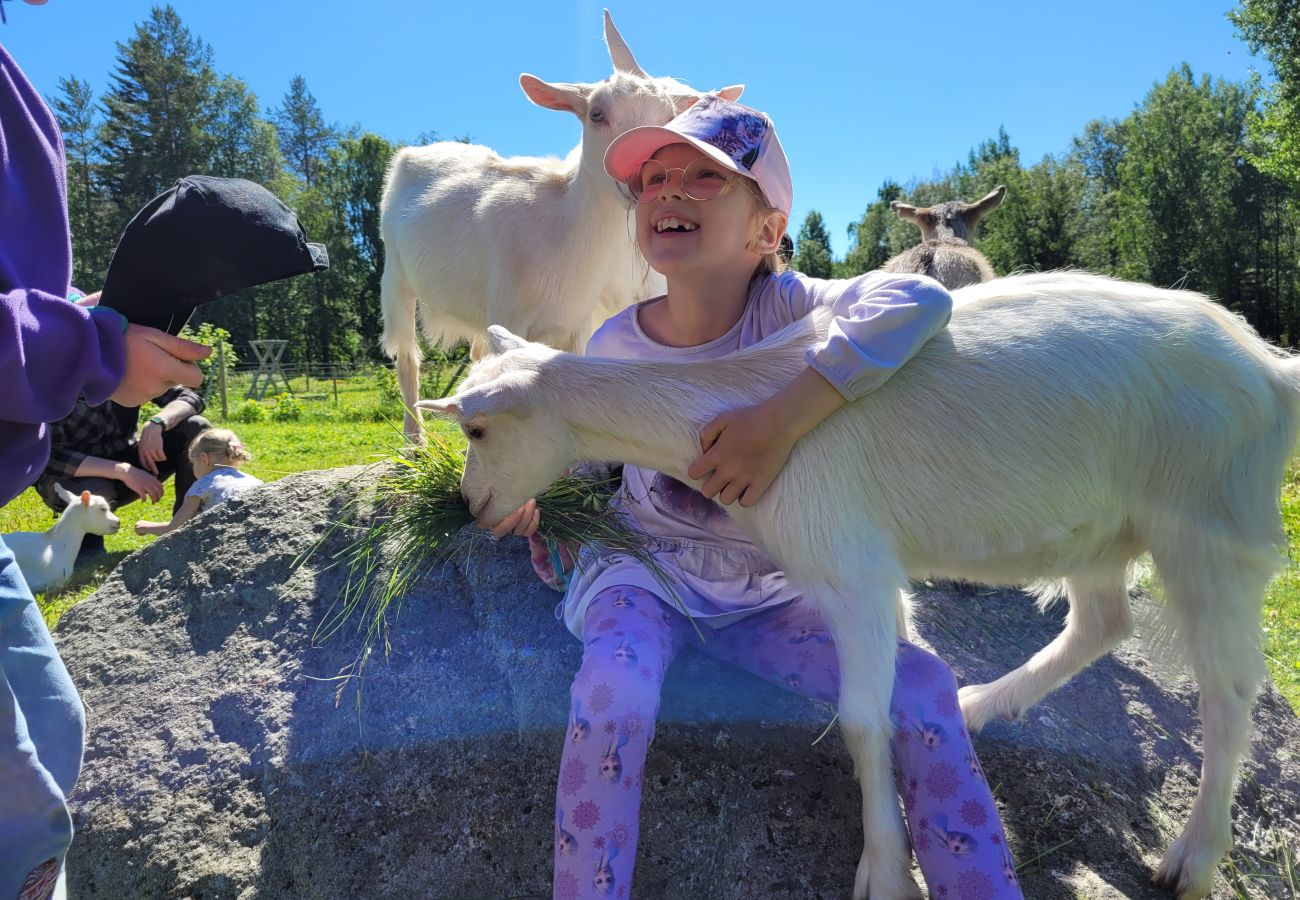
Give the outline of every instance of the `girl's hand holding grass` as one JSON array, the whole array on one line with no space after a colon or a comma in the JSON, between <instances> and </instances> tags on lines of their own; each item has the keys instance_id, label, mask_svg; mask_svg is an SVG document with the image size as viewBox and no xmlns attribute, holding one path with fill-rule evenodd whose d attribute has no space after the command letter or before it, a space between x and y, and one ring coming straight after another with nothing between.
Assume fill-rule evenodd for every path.
<instances>
[{"instance_id":1,"label":"girl's hand holding grass","mask_svg":"<svg viewBox=\"0 0 1300 900\"><path fill-rule=\"evenodd\" d=\"M499 539L504 536L512 534L524 537L531 537L538 529L540 522L540 512L535 499L529 499L523 506L503 519L495 526L489 529L494 539Z\"/></svg>"}]
</instances>

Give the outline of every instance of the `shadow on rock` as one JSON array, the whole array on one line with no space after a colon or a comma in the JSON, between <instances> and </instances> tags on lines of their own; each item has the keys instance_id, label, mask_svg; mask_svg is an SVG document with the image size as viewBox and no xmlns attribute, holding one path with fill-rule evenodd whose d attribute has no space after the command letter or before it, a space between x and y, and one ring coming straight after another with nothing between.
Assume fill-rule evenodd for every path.
<instances>
[{"instance_id":1,"label":"shadow on rock","mask_svg":"<svg viewBox=\"0 0 1300 900\"><path fill-rule=\"evenodd\" d=\"M558 597L536 582L521 542L505 541L485 551L472 580L453 567L429 574L405 601L359 681L339 677L354 672L362 636L349 626L320 644L312 638L343 585L343 571L322 565L345 539L333 533L310 565L293 572L293 559L320 540L368 471L357 468L293 476L221 506L126 561L95 595L65 614L56 638L89 708L88 758L73 804L77 836L68 866L73 897L183 896L220 898L549 897L556 780L568 712L568 689L582 649L553 614ZM656 738L646 765L636 894L655 898L847 897L861 846L860 803L848 756L835 732L814 746L833 711L687 650L668 673ZM975 741L996 793L1028 898L1169 897L1148 886L1150 872L1188 814L1199 771L1199 728L1192 685L1155 673L1131 640L1014 723L994 723ZM1000 676L1049 641L1060 628L1059 615L1042 616L1021 593L963 587L956 591L919 591L918 636L952 664L964 684ZM1256 733L1234 809L1241 866L1266 869L1271 864L1258 828L1296 844L1300 817L1300 722L1271 687L1254 710Z\"/></svg>"}]
</instances>

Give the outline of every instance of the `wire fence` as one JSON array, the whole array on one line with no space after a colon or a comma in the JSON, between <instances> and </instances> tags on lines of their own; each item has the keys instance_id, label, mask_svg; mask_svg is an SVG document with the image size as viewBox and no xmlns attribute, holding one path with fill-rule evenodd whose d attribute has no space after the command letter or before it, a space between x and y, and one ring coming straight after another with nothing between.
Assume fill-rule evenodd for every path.
<instances>
[{"instance_id":1,"label":"wire fence","mask_svg":"<svg viewBox=\"0 0 1300 900\"><path fill-rule=\"evenodd\" d=\"M374 409L377 415L400 414L402 402L394 371L390 365L373 362L335 363L331 362L279 363L241 362L235 365L226 365L223 347L219 346L202 391L209 410L220 413L222 419L239 418L239 411L254 415L248 405L279 406L323 412L328 410L357 412L358 408ZM420 398L447 396L462 378L468 365L467 360L428 359L421 372Z\"/></svg>"}]
</instances>

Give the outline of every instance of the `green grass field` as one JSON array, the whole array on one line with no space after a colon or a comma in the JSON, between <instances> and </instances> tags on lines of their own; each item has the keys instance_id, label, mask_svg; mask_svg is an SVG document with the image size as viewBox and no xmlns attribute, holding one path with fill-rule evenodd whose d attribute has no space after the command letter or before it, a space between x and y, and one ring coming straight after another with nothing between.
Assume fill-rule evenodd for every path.
<instances>
[{"instance_id":1,"label":"green grass field","mask_svg":"<svg viewBox=\"0 0 1300 900\"><path fill-rule=\"evenodd\" d=\"M210 401L208 417L236 431L255 458L244 470L268 482L296 472L345 466L372 461L402 445L400 406L394 411L392 382L382 376L337 382L315 381L309 388L299 380L292 384L296 393L316 397L285 406L270 400L258 404L262 417L298 415L298 421L220 421L219 403ZM1280 499L1292 562L1269 588L1264 607L1265 651L1274 682L1295 709L1300 710L1300 561L1300 462L1290 468ZM134 534L134 523L140 519L168 520L173 499L172 486L168 481L163 500L156 506L137 501L121 509L122 529L105 540L110 553L98 566L77 573L69 587L60 593L38 598L51 628L65 610L91 593L120 559L155 539ZM30 489L0 511L0 533L48 528L54 517ZM246 411L242 399L228 403L232 418Z\"/></svg>"},{"instance_id":2,"label":"green grass field","mask_svg":"<svg viewBox=\"0 0 1300 900\"><path fill-rule=\"evenodd\" d=\"M1300 711L1300 464L1293 462L1283 487L1281 506L1290 559L1287 567L1270 586L1265 599L1263 618L1265 637L1264 649L1275 684L1296 711Z\"/></svg>"}]
</instances>

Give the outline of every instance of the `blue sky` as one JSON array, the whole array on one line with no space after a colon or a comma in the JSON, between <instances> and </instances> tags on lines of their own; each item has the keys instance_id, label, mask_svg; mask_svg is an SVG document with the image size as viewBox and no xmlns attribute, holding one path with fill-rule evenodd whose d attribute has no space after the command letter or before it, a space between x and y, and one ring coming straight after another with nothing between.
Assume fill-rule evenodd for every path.
<instances>
[{"instance_id":1,"label":"blue sky","mask_svg":"<svg viewBox=\"0 0 1300 900\"><path fill-rule=\"evenodd\" d=\"M796 190L792 232L813 207L826 217L836 257L847 249L846 227L861 214L885 178L905 181L946 170L1003 126L1027 163L1065 150L1090 118L1124 116L1171 69L1186 60L1196 72L1238 81L1265 62L1251 57L1225 16L1233 0L1086 0L1082 3L933 1L828 3L757 0L735 5L608 0L615 21L641 65L652 74L676 76L702 90L744 82L744 100L772 115L790 160ZM213 47L217 70L244 78L266 106L279 104L293 75L303 74L329 121L360 126L400 141L434 129L444 138L466 135L505 154L565 154L578 140L580 128L574 116L533 107L517 86L521 71L556 81L597 81L611 71L602 40L601 3L445 2L438 0L261 0L179 0L173 4L186 24ZM150 12L149 0L50 0L43 8L8 1L0 39L43 94L52 95L60 75L78 75L103 92L116 56L116 48Z\"/></svg>"}]
</instances>

